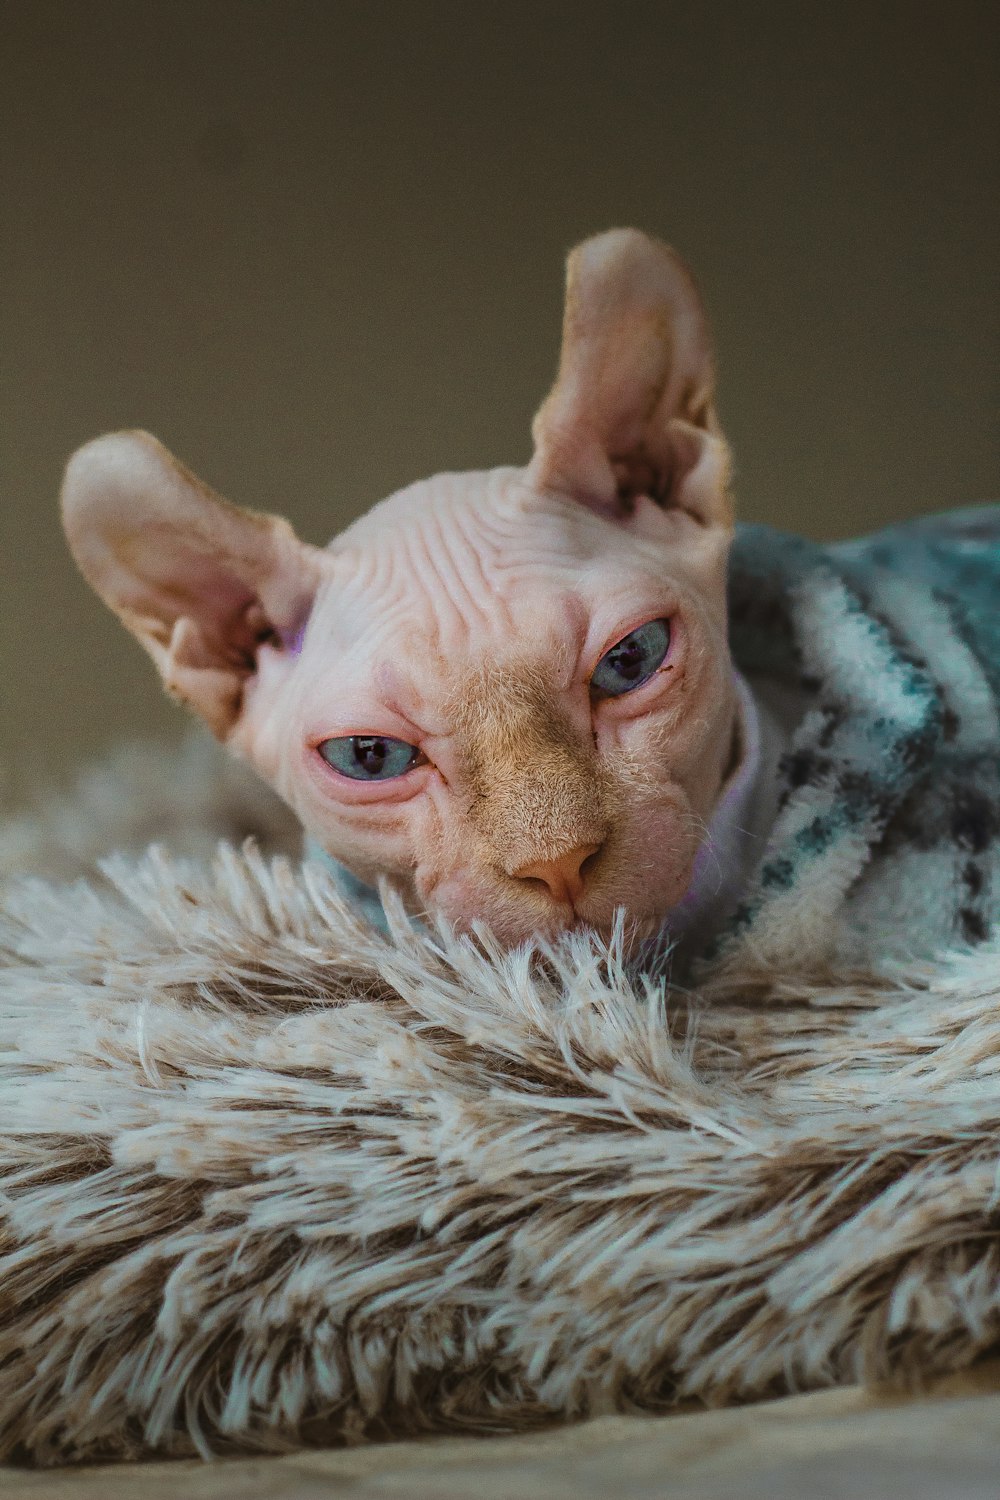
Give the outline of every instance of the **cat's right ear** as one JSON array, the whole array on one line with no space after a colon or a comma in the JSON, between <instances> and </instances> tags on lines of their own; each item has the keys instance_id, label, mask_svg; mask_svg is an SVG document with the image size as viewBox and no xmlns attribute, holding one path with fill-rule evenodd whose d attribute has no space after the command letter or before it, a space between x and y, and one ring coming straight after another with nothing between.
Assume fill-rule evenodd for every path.
<instances>
[{"instance_id":1,"label":"cat's right ear","mask_svg":"<svg viewBox=\"0 0 1000 1500\"><path fill-rule=\"evenodd\" d=\"M582 243L569 255L560 363L556 383L533 422L535 454L528 472L534 487L567 493L606 512L625 512L634 496L645 493L666 509L680 508L704 526L732 527L732 511L728 488L730 458L715 412L713 351L704 310L692 277L672 248L631 228L604 232Z\"/></svg>"},{"instance_id":2,"label":"cat's right ear","mask_svg":"<svg viewBox=\"0 0 1000 1500\"><path fill-rule=\"evenodd\" d=\"M261 642L290 640L305 620L321 575L321 551L299 541L286 520L238 508L212 492L148 433L133 431L103 436L75 452L67 468L61 495L63 520L72 555L89 583L139 640L155 662L169 691L203 716L218 739L227 739L239 716L246 679L254 672Z\"/></svg>"}]
</instances>

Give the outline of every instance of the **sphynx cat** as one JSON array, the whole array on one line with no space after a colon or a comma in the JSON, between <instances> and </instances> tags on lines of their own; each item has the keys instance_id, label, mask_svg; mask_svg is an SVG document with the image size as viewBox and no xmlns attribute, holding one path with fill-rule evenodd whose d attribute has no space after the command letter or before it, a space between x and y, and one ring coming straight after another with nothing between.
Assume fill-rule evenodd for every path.
<instances>
[{"instance_id":1,"label":"sphynx cat","mask_svg":"<svg viewBox=\"0 0 1000 1500\"><path fill-rule=\"evenodd\" d=\"M461 931L484 922L506 946L586 925L607 936L623 912L628 939L666 938L708 955L722 930L741 972L840 961L863 965L989 937L1000 910L1000 636L1000 511L986 507L908 523L860 542L821 546L757 526L733 528L728 449L715 412L713 356L703 308L688 270L670 248L632 229L590 238L570 254L557 382L533 422L534 453L527 467L435 475L383 500L321 550L298 540L285 520L240 509L216 496L145 432L117 433L89 443L70 460L62 493L66 532L81 571L152 656L167 687L276 789L361 902L381 875L396 880L412 913L443 916Z\"/></svg>"},{"instance_id":2,"label":"sphynx cat","mask_svg":"<svg viewBox=\"0 0 1000 1500\"><path fill-rule=\"evenodd\" d=\"M214 494L148 434L128 431L98 438L72 456L61 496L72 553L88 580L152 656L170 693L202 715L216 736L258 770L295 812L314 842L364 881L395 876L414 910L440 912L460 929L480 918L507 944L585 923L607 933L622 906L635 932L652 932L685 894L712 814L744 751L739 695L727 644L726 557L732 531L728 449L716 419L712 351L702 306L689 273L674 251L634 230L595 236L569 257L561 360L556 384L533 422L534 456L527 467L435 475L378 503L322 550L298 540L285 520L237 508Z\"/></svg>"}]
</instances>

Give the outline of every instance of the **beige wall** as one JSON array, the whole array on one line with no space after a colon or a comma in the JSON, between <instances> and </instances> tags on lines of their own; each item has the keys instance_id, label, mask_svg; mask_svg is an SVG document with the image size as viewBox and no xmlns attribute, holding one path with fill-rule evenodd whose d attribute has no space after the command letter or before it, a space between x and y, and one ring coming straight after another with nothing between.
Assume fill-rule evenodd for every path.
<instances>
[{"instance_id":1,"label":"beige wall","mask_svg":"<svg viewBox=\"0 0 1000 1500\"><path fill-rule=\"evenodd\" d=\"M554 370L564 249L591 230L629 221L669 237L694 264L717 326L723 415L736 448L742 514L829 537L996 493L998 179L995 105L996 7L987 4L559 3L262 1L19 3L4 5L0 99L0 589L0 760L16 793L48 781L123 733L180 731L142 655L85 589L68 562L54 511L60 469L73 447L106 428L144 424L233 499L287 512L305 537L320 542L379 495L430 470L523 460L531 414Z\"/></svg>"}]
</instances>

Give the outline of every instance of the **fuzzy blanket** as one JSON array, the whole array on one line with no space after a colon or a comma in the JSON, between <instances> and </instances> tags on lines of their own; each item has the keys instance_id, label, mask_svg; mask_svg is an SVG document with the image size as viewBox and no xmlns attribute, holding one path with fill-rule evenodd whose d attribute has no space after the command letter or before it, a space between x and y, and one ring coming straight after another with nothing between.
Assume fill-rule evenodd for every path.
<instances>
[{"instance_id":1,"label":"fuzzy blanket","mask_svg":"<svg viewBox=\"0 0 1000 1500\"><path fill-rule=\"evenodd\" d=\"M89 778L71 798L0 828L0 1403L0 1454L47 1464L105 1456L266 1449L439 1428L506 1429L607 1409L662 1409L688 1397L719 1403L907 1371L957 1370L1000 1343L1000 941L994 937L923 964L831 983L751 984L726 975L696 994L669 992L655 969L637 973L581 935L554 949L499 955L484 941L413 930L390 898L388 938L361 921L323 868L225 846L209 859L205 833L241 836L256 826L272 847L292 836L279 813L231 767L194 752L133 754ZM154 833L183 853L135 852ZM93 870L96 850L122 850Z\"/></svg>"}]
</instances>

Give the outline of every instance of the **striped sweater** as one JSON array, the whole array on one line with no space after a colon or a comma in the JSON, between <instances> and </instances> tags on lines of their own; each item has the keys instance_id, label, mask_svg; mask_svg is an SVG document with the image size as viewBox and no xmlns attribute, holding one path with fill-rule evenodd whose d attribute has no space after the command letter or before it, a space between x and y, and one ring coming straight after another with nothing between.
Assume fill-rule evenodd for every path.
<instances>
[{"instance_id":1,"label":"striped sweater","mask_svg":"<svg viewBox=\"0 0 1000 1500\"><path fill-rule=\"evenodd\" d=\"M730 638L734 661L757 697L784 696L787 738L772 785L758 788L759 796L774 799L776 813L756 864L720 931L711 934L695 966L743 973L878 967L885 960L925 956L955 944L978 944L1000 928L1000 506L982 506L913 521L857 541L820 545L755 524L738 527L730 565Z\"/></svg>"}]
</instances>

